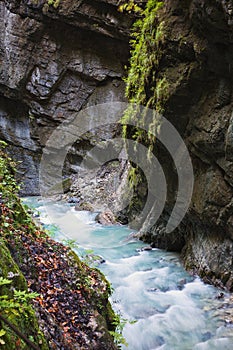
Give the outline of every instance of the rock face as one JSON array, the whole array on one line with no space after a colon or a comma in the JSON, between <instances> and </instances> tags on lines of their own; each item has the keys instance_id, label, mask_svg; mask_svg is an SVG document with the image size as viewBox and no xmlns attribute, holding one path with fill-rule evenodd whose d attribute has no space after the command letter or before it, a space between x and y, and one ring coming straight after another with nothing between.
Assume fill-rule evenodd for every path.
<instances>
[{"instance_id":1,"label":"rock face","mask_svg":"<svg viewBox=\"0 0 233 350\"><path fill-rule=\"evenodd\" d=\"M0 60L1 64L0 73L0 138L6 140L10 145L10 152L14 159L20 161L19 176L24 185L22 189L22 194L38 194L38 169L42 149L53 129L66 119L74 117L82 108L107 101L124 100L124 85L121 79L123 72L123 68L128 58L128 29L132 20L129 16L123 15L117 11L117 1L60 1L58 7L48 5L47 1L13 1L0 1ZM83 150L88 149L91 142L79 142L78 149L82 150L70 156L69 163L76 162L81 156Z\"/></svg>"},{"instance_id":2,"label":"rock face","mask_svg":"<svg viewBox=\"0 0 233 350\"><path fill-rule=\"evenodd\" d=\"M232 60L233 56L233 16L232 1L209 1L197 0L183 1L171 1L167 0L158 15L160 41L157 44L158 60L152 69L156 81L165 77L167 82L167 90L163 100L164 115L177 128L189 149L193 163L195 180L194 189L191 205L181 225L171 234L167 234L164 229L176 199L177 177L173 164L168 165L169 161L168 154L156 142L153 146L164 169L166 176L168 192L166 208L156 226L148 229L145 224L141 233L141 238L149 242L154 246L169 249L182 251L183 257L186 267L193 270L216 284L225 285L233 291L233 266L232 262L233 250L233 203L232 199L233 173L233 133L233 120L232 116L233 100L232 94L233 80ZM148 85L153 79L152 74L147 80L148 84L145 89L150 98L150 87L157 88Z\"/></svg>"}]
</instances>

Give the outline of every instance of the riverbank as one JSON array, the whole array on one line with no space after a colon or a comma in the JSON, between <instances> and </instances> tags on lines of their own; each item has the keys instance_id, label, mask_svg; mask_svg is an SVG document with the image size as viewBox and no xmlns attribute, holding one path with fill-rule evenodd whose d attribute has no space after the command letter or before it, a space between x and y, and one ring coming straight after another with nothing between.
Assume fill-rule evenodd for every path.
<instances>
[{"instance_id":1,"label":"riverbank","mask_svg":"<svg viewBox=\"0 0 233 350\"><path fill-rule=\"evenodd\" d=\"M69 248L50 239L43 229L36 225L21 203L16 193L18 188L14 178L14 165L1 150L0 159L0 195L1 217L0 240L1 257L0 264L0 276L3 280L3 286L0 285L0 313L14 325L30 340L37 344L41 350L54 349L64 350L83 349L112 350L116 348L109 330L114 330L114 314L108 299L111 292L110 286L106 279L98 270L89 268L85 263L81 262L77 255ZM6 350L26 349L28 348L24 341L1 322L2 334L1 338ZM21 298L21 302L11 307L13 300L12 287L22 292L25 300ZM30 307L25 305L26 294L35 293ZM9 298L8 306L3 307L2 302L5 298Z\"/></svg>"}]
</instances>

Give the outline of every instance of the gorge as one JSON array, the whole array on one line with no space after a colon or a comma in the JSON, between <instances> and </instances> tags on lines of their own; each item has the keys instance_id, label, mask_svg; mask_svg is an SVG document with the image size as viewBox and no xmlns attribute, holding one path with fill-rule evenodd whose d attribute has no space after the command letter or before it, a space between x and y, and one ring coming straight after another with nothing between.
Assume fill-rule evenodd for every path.
<instances>
[{"instance_id":1,"label":"gorge","mask_svg":"<svg viewBox=\"0 0 233 350\"><path fill-rule=\"evenodd\" d=\"M233 175L233 119L232 115L233 5L232 0L165 0L161 2L155 0L128 2L113 0L62 0L58 1L36 0L0 0L0 139L8 143L7 152L13 160L18 162L16 176L21 185L20 196L36 196L40 195L39 170L41 159L47 140L56 128L86 109L103 103L126 102L137 103L150 108L163 115L177 130L186 144L192 161L194 173L194 186L190 206L180 225L170 233L166 233L166 226L175 203L179 181L173 160L159 141L127 125L127 115L122 118L124 136L141 144L154 153L162 167L166 178L167 194L165 207L158 221L151 225L155 215L152 204L147 216L139 225L137 236L152 247L180 253L184 265L187 270L201 277L204 281L229 292L233 292L233 201L232 197ZM76 177L85 154L104 140L122 136L122 129L106 122L106 127L93 132L96 115L89 119L89 132L78 138L70 150L66 159L63 174L67 185L65 198L83 205L84 210L99 210L93 188L95 181L88 172L78 179ZM137 165L119 162L103 168L97 179L99 202L104 201L109 194L111 203L115 201L115 188L119 202L129 195L129 187L134 191L128 207L118 215L125 222L135 216L139 218L148 193L147 184ZM100 185L101 181L111 185L106 194ZM157 130L157 124L151 126Z\"/></svg>"}]
</instances>

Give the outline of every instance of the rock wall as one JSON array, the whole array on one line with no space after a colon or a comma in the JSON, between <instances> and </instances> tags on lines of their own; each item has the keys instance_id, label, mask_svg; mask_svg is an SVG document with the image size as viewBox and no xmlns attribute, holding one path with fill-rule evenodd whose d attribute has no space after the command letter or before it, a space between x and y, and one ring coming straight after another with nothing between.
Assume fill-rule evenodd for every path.
<instances>
[{"instance_id":1,"label":"rock wall","mask_svg":"<svg viewBox=\"0 0 233 350\"><path fill-rule=\"evenodd\" d=\"M19 172L19 178L23 181L22 194L38 194L38 170L42 149L54 128L66 119L74 116L78 111L86 106L111 101L124 100L124 85L121 79L128 56L128 29L133 19L129 16L123 15L117 11L117 1L112 0L106 1L60 1L58 6L48 5L47 1L13 1L0 1L0 96L0 138L6 140L10 146L10 152L14 159L20 161ZM78 147L85 148L85 144Z\"/></svg>"},{"instance_id":2,"label":"rock wall","mask_svg":"<svg viewBox=\"0 0 233 350\"><path fill-rule=\"evenodd\" d=\"M166 234L165 229L166 224L176 199L177 174L167 152L155 141L153 147L164 170L166 176L168 191L166 207L160 220L152 228L148 229L146 223L153 221L153 209L139 234L141 238L149 242L154 246L171 250L181 250L186 267L205 277L210 282L233 289L233 224L233 202L232 198L233 174L233 148L232 140L233 120L232 116L233 102L232 92L233 84L233 35L233 7L231 1L209 0L170 1L166 0L158 13L154 23L158 25L154 45L157 49L157 62L153 61L150 74L144 82L145 99L155 101L150 107L157 108L159 103L165 117L173 123L182 136L189 149L193 164L195 180L194 189L191 205L181 225L171 234ZM152 100L154 91L159 90L159 84L166 79L166 91L159 91L163 98L162 103L157 93ZM134 98L133 90L134 86L131 82L128 88L130 98ZM152 44L148 43L149 48L147 52L149 56ZM152 0L149 5L153 7Z\"/></svg>"}]
</instances>

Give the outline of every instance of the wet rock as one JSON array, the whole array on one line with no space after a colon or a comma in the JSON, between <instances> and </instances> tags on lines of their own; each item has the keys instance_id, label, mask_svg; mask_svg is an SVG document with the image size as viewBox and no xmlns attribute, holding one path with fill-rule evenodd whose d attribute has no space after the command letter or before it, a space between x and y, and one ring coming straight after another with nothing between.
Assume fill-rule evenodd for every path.
<instances>
[{"instance_id":1,"label":"wet rock","mask_svg":"<svg viewBox=\"0 0 233 350\"><path fill-rule=\"evenodd\" d=\"M75 210L78 211L90 211L90 212L94 211L94 209L92 205L90 203L86 202L82 202L80 203L75 206Z\"/></svg>"},{"instance_id":2,"label":"wet rock","mask_svg":"<svg viewBox=\"0 0 233 350\"><path fill-rule=\"evenodd\" d=\"M99 223L106 226L115 224L117 223L116 220L115 215L109 210L105 210L104 212L100 213L96 216L95 220Z\"/></svg>"},{"instance_id":3,"label":"wet rock","mask_svg":"<svg viewBox=\"0 0 233 350\"><path fill-rule=\"evenodd\" d=\"M224 299L224 294L225 293L221 292L216 296L216 299Z\"/></svg>"},{"instance_id":4,"label":"wet rock","mask_svg":"<svg viewBox=\"0 0 233 350\"><path fill-rule=\"evenodd\" d=\"M145 246L147 247L143 247L139 249L136 250L140 252L141 251L151 251L153 248L150 246Z\"/></svg>"},{"instance_id":5,"label":"wet rock","mask_svg":"<svg viewBox=\"0 0 233 350\"><path fill-rule=\"evenodd\" d=\"M75 203L79 203L80 199L75 197L69 197L68 199L68 203L72 203L71 204Z\"/></svg>"},{"instance_id":6,"label":"wet rock","mask_svg":"<svg viewBox=\"0 0 233 350\"><path fill-rule=\"evenodd\" d=\"M151 251L152 249L152 247L150 246L145 246L147 247L143 247L142 250L145 251Z\"/></svg>"},{"instance_id":7,"label":"wet rock","mask_svg":"<svg viewBox=\"0 0 233 350\"><path fill-rule=\"evenodd\" d=\"M128 217L127 216L127 215L122 212L118 213L117 212L116 219L117 217L117 222L118 222L123 225L127 225L129 221Z\"/></svg>"},{"instance_id":8,"label":"wet rock","mask_svg":"<svg viewBox=\"0 0 233 350\"><path fill-rule=\"evenodd\" d=\"M177 287L179 290L182 290L187 282L186 279L182 279L178 282Z\"/></svg>"},{"instance_id":9,"label":"wet rock","mask_svg":"<svg viewBox=\"0 0 233 350\"><path fill-rule=\"evenodd\" d=\"M211 332L207 332L203 334L202 337L202 341L205 342L210 339L211 339L212 335Z\"/></svg>"},{"instance_id":10,"label":"wet rock","mask_svg":"<svg viewBox=\"0 0 233 350\"><path fill-rule=\"evenodd\" d=\"M228 161L233 161L233 155L232 157L233 151L233 115L230 120L229 125L226 136L226 156Z\"/></svg>"}]
</instances>

